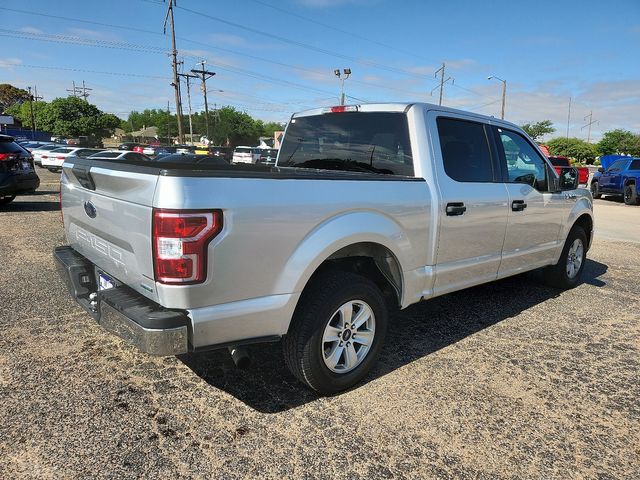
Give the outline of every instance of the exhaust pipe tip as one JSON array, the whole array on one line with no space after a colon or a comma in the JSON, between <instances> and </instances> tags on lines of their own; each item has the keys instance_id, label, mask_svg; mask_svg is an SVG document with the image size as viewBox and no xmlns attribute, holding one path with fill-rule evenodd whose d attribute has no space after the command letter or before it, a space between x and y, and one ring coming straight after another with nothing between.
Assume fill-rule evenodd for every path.
<instances>
[{"instance_id":1,"label":"exhaust pipe tip","mask_svg":"<svg viewBox=\"0 0 640 480\"><path fill-rule=\"evenodd\" d=\"M231 356L237 368L241 369L245 369L249 367L251 363L251 358L247 349L243 347L229 347L228 349Z\"/></svg>"}]
</instances>

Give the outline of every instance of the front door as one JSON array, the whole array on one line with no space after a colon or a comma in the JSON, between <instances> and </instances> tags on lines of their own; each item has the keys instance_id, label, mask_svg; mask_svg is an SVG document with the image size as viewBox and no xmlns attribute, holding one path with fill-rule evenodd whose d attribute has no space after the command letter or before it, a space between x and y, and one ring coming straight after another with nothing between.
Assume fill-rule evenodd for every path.
<instances>
[{"instance_id":1,"label":"front door","mask_svg":"<svg viewBox=\"0 0 640 480\"><path fill-rule=\"evenodd\" d=\"M490 142L491 126L460 114L430 111L429 118L439 196L440 220L436 257L434 294L438 295L495 279L499 268L508 215L507 207L508 195L499 171L495 150Z\"/></svg>"},{"instance_id":2,"label":"front door","mask_svg":"<svg viewBox=\"0 0 640 480\"><path fill-rule=\"evenodd\" d=\"M550 168L547 162L534 146L520 133L500 127L494 126L493 130L506 188L509 196L508 223L498 277L504 277L551 263L555 257L560 241L560 232L563 220L567 217L570 202L574 201L562 193L549 193L549 182Z\"/></svg>"}]
</instances>

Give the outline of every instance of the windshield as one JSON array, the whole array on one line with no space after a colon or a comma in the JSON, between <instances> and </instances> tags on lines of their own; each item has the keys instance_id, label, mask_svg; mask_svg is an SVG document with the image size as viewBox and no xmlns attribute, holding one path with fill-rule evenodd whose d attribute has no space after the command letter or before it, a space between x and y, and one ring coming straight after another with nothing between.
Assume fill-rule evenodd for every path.
<instances>
[{"instance_id":1,"label":"windshield","mask_svg":"<svg viewBox=\"0 0 640 480\"><path fill-rule=\"evenodd\" d=\"M345 112L293 118L288 127L280 150L278 166L291 167L368 172L407 176L413 176L414 172L406 114L391 112Z\"/></svg>"}]
</instances>

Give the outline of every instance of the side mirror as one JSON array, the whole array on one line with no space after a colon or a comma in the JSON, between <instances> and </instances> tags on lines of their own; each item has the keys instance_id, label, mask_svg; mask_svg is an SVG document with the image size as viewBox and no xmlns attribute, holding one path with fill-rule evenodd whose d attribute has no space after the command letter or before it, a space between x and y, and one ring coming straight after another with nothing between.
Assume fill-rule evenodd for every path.
<instances>
[{"instance_id":1,"label":"side mirror","mask_svg":"<svg viewBox=\"0 0 640 480\"><path fill-rule=\"evenodd\" d=\"M605 172L603 171L605 171L603 167L598 167L598 172L603 173Z\"/></svg>"},{"instance_id":2,"label":"side mirror","mask_svg":"<svg viewBox=\"0 0 640 480\"><path fill-rule=\"evenodd\" d=\"M563 168L560 175L559 182L560 190L563 191L569 190L573 190L578 188L579 177L578 170L573 167L569 168Z\"/></svg>"}]
</instances>

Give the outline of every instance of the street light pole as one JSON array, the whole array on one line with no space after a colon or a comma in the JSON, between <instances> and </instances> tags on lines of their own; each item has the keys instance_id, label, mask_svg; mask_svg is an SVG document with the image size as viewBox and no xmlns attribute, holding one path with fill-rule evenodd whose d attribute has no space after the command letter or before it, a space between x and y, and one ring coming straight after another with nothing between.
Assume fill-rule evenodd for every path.
<instances>
[{"instance_id":1,"label":"street light pole","mask_svg":"<svg viewBox=\"0 0 640 480\"><path fill-rule=\"evenodd\" d=\"M507 84L506 80L504 80L496 76L491 75L493 76L486 77L489 79L487 80L494 79L498 80L503 83L502 94L502 101L501 118L504 119L505 112L506 92L506 88Z\"/></svg>"},{"instance_id":2,"label":"street light pole","mask_svg":"<svg viewBox=\"0 0 640 480\"><path fill-rule=\"evenodd\" d=\"M340 105L344 105L345 103L344 85L344 81L349 77L351 73L351 69L349 68L344 68L343 71L344 76L341 76L341 74L340 69L336 69L335 68L334 73L341 81L341 90Z\"/></svg>"}]
</instances>

